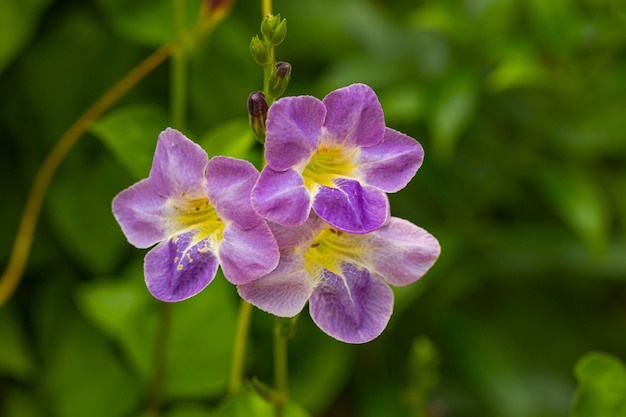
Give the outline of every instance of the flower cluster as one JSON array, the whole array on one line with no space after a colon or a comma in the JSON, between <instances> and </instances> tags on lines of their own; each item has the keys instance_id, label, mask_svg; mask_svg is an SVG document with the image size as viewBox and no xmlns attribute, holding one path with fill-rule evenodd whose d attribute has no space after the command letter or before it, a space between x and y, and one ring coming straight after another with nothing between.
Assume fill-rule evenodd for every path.
<instances>
[{"instance_id":1,"label":"flower cluster","mask_svg":"<svg viewBox=\"0 0 626 417\"><path fill-rule=\"evenodd\" d=\"M249 162L220 156L209 159L201 148L171 128L160 134L150 175L118 195L113 202L113 211L130 243L143 249L158 243L146 256L144 269L147 287L155 297L165 301L177 301L193 296L212 281L219 263L227 280L237 285L239 296L263 310L281 317L294 317L308 304L312 319L325 332L336 339L351 343L363 343L376 338L385 328L392 312L393 293L390 287L408 285L423 276L439 257L440 247L436 239L426 231L405 220L391 217L387 193L401 190L416 173L423 160L423 149L417 141L385 126L383 111L374 92L366 85L356 84L331 92L322 100L308 96L288 97L277 100L267 111L265 151L266 165L260 174Z\"/></svg>"}]
</instances>

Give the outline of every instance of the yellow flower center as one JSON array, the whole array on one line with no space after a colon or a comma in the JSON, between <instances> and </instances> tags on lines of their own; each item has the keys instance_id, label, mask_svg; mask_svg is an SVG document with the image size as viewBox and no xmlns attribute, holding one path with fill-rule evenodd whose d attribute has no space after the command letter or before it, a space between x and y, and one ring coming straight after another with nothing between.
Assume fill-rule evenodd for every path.
<instances>
[{"instance_id":1,"label":"yellow flower center","mask_svg":"<svg viewBox=\"0 0 626 417\"><path fill-rule=\"evenodd\" d=\"M339 276L343 276L341 265L343 262L347 262L358 265L363 261L364 250L356 245L352 235L329 227L324 229L314 238L312 243L305 255L306 269L310 276L315 280L320 278L323 270L327 270Z\"/></svg>"},{"instance_id":2,"label":"yellow flower center","mask_svg":"<svg viewBox=\"0 0 626 417\"><path fill-rule=\"evenodd\" d=\"M178 212L178 216L175 217L176 227L180 234L190 231L194 231L195 233L192 243L193 245L211 236L211 244L213 246L221 241L225 225L216 212L215 208L208 198L191 198L181 192L181 199L171 200L172 207Z\"/></svg>"},{"instance_id":3,"label":"yellow flower center","mask_svg":"<svg viewBox=\"0 0 626 417\"><path fill-rule=\"evenodd\" d=\"M357 148L347 148L342 145L336 146L337 145L325 146L323 143L316 151L302 173L307 189L312 190L316 184L328 187L335 187L333 180L337 178L346 177L353 177L353 173L356 167L353 162Z\"/></svg>"}]
</instances>

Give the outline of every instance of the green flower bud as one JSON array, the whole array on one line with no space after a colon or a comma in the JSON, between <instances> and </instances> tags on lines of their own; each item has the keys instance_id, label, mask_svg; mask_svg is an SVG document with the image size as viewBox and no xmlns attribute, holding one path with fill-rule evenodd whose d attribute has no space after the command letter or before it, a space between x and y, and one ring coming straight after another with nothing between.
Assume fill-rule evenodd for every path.
<instances>
[{"instance_id":1,"label":"green flower bud","mask_svg":"<svg viewBox=\"0 0 626 417\"><path fill-rule=\"evenodd\" d=\"M279 45L284 39L286 34L286 19L281 19L280 15L268 15L263 21L261 25L261 32L270 44L273 46Z\"/></svg>"},{"instance_id":2,"label":"green flower bud","mask_svg":"<svg viewBox=\"0 0 626 417\"><path fill-rule=\"evenodd\" d=\"M252 55L256 62L260 65L267 65L270 60L269 53L264 43L258 36L254 36L251 41L250 46L250 50Z\"/></svg>"},{"instance_id":3,"label":"green flower bud","mask_svg":"<svg viewBox=\"0 0 626 417\"><path fill-rule=\"evenodd\" d=\"M264 143L265 139L266 126L265 126L268 110L268 105L265 96L262 92L252 92L248 99L248 109L250 125L253 132L256 138L259 142Z\"/></svg>"},{"instance_id":4,"label":"green flower bud","mask_svg":"<svg viewBox=\"0 0 626 417\"><path fill-rule=\"evenodd\" d=\"M291 65L286 62L278 61L275 70L270 79L269 88L269 93L273 97L277 98L283 94L290 80L291 70Z\"/></svg>"}]
</instances>

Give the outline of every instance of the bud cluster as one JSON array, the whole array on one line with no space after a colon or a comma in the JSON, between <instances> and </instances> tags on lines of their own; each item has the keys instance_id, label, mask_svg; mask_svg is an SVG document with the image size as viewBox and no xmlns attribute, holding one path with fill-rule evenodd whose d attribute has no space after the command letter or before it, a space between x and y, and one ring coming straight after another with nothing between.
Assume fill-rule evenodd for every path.
<instances>
[{"instance_id":1,"label":"bud cluster","mask_svg":"<svg viewBox=\"0 0 626 417\"><path fill-rule=\"evenodd\" d=\"M286 20L279 15L268 14L262 22L260 29L261 34L253 37L250 43L250 51L255 61L264 68L264 85L263 92L255 92L250 95L248 102L248 107L251 127L257 139L263 144L265 137L265 121L268 107L283 94L287 87L291 76L291 64L282 61L276 62L274 48L284 41L286 33Z\"/></svg>"}]
</instances>

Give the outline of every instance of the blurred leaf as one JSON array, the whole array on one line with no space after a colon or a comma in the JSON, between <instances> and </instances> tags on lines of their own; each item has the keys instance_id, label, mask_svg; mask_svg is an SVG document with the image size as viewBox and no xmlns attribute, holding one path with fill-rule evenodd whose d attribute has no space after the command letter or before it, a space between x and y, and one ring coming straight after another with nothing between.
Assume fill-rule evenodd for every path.
<instances>
[{"instance_id":1,"label":"blurred leaf","mask_svg":"<svg viewBox=\"0 0 626 417\"><path fill-rule=\"evenodd\" d=\"M164 304L152 298L145 286L142 269L139 264L132 264L122 277L98 279L82 286L77 294L79 305L89 319L104 332L120 344L128 361L145 382L151 378L157 328L161 324L160 309L169 308L169 327L167 331L167 345L165 349L165 396L173 398L202 398L222 393L227 383L236 318L235 299L229 295L232 289L220 273L207 289L189 300L173 304Z\"/></svg>"},{"instance_id":2,"label":"blurred leaf","mask_svg":"<svg viewBox=\"0 0 626 417\"><path fill-rule=\"evenodd\" d=\"M98 0L117 33L129 40L145 46L156 47L174 39L174 19L173 0L146 0L138 1L116 0ZM201 8L202 0L187 0L183 2L185 6L184 15L184 29L188 30L193 28L198 19Z\"/></svg>"},{"instance_id":3,"label":"blurred leaf","mask_svg":"<svg viewBox=\"0 0 626 417\"><path fill-rule=\"evenodd\" d=\"M120 185L125 177L113 160L106 154L91 155L87 152L75 152L68 156L63 168L50 188L46 211L64 249L93 274L100 274L112 270L123 251L127 249L123 235L116 223L111 211L111 200L120 189Z\"/></svg>"},{"instance_id":4,"label":"blurred leaf","mask_svg":"<svg viewBox=\"0 0 626 417\"><path fill-rule=\"evenodd\" d=\"M214 281L202 292L190 299L172 305L169 344L166 349L167 356L165 393L171 397L202 398L223 393L227 385L230 369L237 314L237 301L234 288L219 271Z\"/></svg>"},{"instance_id":5,"label":"blurred leaf","mask_svg":"<svg viewBox=\"0 0 626 417\"><path fill-rule=\"evenodd\" d=\"M350 377L354 366L354 362L349 345L337 341L321 333L308 317L299 319L295 336L290 342L290 350L306 355L306 360L300 360L296 357L290 364L290 390L293 397L308 410L315 414L319 414L332 404L341 388ZM311 334L315 336L306 337Z\"/></svg>"},{"instance_id":6,"label":"blurred leaf","mask_svg":"<svg viewBox=\"0 0 626 417\"><path fill-rule=\"evenodd\" d=\"M32 390L26 390L22 388L10 388L3 391L2 395L3 401L0 405L0 416L5 417L13 417L17 416L22 417L44 417L46 414L39 399Z\"/></svg>"},{"instance_id":7,"label":"blurred leaf","mask_svg":"<svg viewBox=\"0 0 626 417\"><path fill-rule=\"evenodd\" d=\"M158 317L156 310L156 301L152 299L146 289L141 270L141 264L137 262L132 264L121 278L97 278L79 287L77 293L77 303L86 318L109 337L120 343L125 357L131 368L146 384L151 374L153 351L153 346Z\"/></svg>"},{"instance_id":8,"label":"blurred leaf","mask_svg":"<svg viewBox=\"0 0 626 417\"><path fill-rule=\"evenodd\" d=\"M169 408L167 412L163 414L163 417L213 417L216 415L205 406L200 405L191 403L193 404L184 404L176 405L170 408Z\"/></svg>"},{"instance_id":9,"label":"blurred leaf","mask_svg":"<svg viewBox=\"0 0 626 417\"><path fill-rule=\"evenodd\" d=\"M14 309L12 303L0 309L0 335L2 335L2 341L0 344L0 375L7 376L18 379L24 382L32 378L35 372L35 364L29 347L25 339L23 331L22 322L18 317Z\"/></svg>"},{"instance_id":10,"label":"blurred leaf","mask_svg":"<svg viewBox=\"0 0 626 417\"><path fill-rule=\"evenodd\" d=\"M574 371L578 381L578 385L571 411L571 417L626 417L626 368L621 360L614 356L603 352L592 352L582 357L577 363Z\"/></svg>"},{"instance_id":11,"label":"blurred leaf","mask_svg":"<svg viewBox=\"0 0 626 417\"><path fill-rule=\"evenodd\" d=\"M399 123L413 123L422 117L425 105L425 92L421 90L419 85L413 84L404 84L402 85L397 85L391 88L383 90L379 95L379 98L384 111L385 119L387 125L392 126Z\"/></svg>"},{"instance_id":12,"label":"blurred leaf","mask_svg":"<svg viewBox=\"0 0 626 417\"><path fill-rule=\"evenodd\" d=\"M478 98L477 86L472 77L464 74L459 74L445 80L440 93L435 102L434 107L429 121L433 136L434 151L439 158L448 159L451 157L454 151L459 137L470 121L476 110Z\"/></svg>"},{"instance_id":13,"label":"blurred leaf","mask_svg":"<svg viewBox=\"0 0 626 417\"><path fill-rule=\"evenodd\" d=\"M52 0L4 0L0 2L0 75L5 68L27 43L35 31L40 17Z\"/></svg>"},{"instance_id":14,"label":"blurred leaf","mask_svg":"<svg viewBox=\"0 0 626 417\"><path fill-rule=\"evenodd\" d=\"M528 46L517 45L506 45L495 68L489 75L487 82L488 87L494 92L500 92L507 89L525 87L531 87L539 85L545 82L545 72L538 59Z\"/></svg>"},{"instance_id":15,"label":"blurred leaf","mask_svg":"<svg viewBox=\"0 0 626 417\"><path fill-rule=\"evenodd\" d=\"M229 399L219 410L215 415L221 417L275 417L275 412L274 405L263 398L255 391L246 387L233 397ZM292 401L290 401L285 405L284 417L311 417L306 411Z\"/></svg>"},{"instance_id":16,"label":"blurred leaf","mask_svg":"<svg viewBox=\"0 0 626 417\"><path fill-rule=\"evenodd\" d=\"M546 199L560 216L564 223L572 229L586 244L589 251L594 255L601 255L605 253L608 246L608 229L611 222L606 196L599 189L599 185L595 183L588 177L576 171L565 169L558 171L554 169L542 169L538 174L539 185Z\"/></svg>"},{"instance_id":17,"label":"blurred leaf","mask_svg":"<svg viewBox=\"0 0 626 417\"><path fill-rule=\"evenodd\" d=\"M51 333L48 337L54 342L46 346L45 359L45 372L43 378L43 391L52 410L50 414L65 417L122 417L127 415L139 405L141 394L141 388L138 380L131 375L121 363L109 340L96 333L69 304L66 293L61 295L58 302L41 305L39 313L55 316L45 330ZM54 313L50 312L51 307L57 309Z\"/></svg>"},{"instance_id":18,"label":"blurred leaf","mask_svg":"<svg viewBox=\"0 0 626 417\"><path fill-rule=\"evenodd\" d=\"M161 108L150 104L133 105L117 109L95 122L89 130L101 140L124 167L138 180L148 177L159 133L167 127L167 116Z\"/></svg>"},{"instance_id":19,"label":"blurred leaf","mask_svg":"<svg viewBox=\"0 0 626 417\"><path fill-rule=\"evenodd\" d=\"M198 142L206 151L210 158L214 156L221 155L247 160L259 167L261 158L260 151L255 150L256 142L247 119L234 119L229 121L221 123L202 135Z\"/></svg>"}]
</instances>

